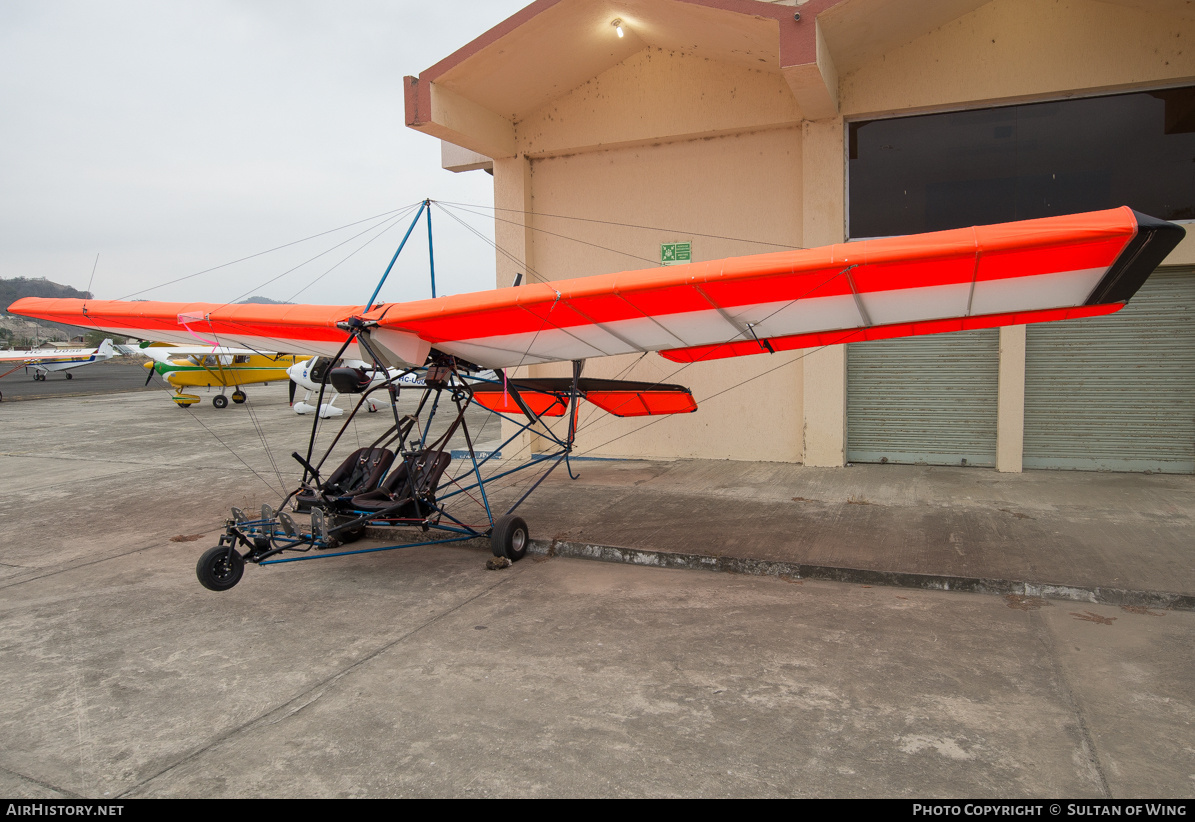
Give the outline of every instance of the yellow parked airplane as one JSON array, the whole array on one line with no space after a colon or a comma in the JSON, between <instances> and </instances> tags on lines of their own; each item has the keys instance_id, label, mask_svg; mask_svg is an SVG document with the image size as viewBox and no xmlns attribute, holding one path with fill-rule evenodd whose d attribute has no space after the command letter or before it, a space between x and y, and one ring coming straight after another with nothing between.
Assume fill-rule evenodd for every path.
<instances>
[{"instance_id":1,"label":"yellow parked airplane","mask_svg":"<svg viewBox=\"0 0 1195 822\"><path fill-rule=\"evenodd\" d=\"M185 347L159 346L143 342L139 347L130 348L128 353L138 353L149 357L151 361L144 364L151 371L147 376L147 384L156 372L176 390L173 400L180 408L187 408L201 400L200 396L183 392L185 388L213 387L232 388L231 400L239 405L248 399L243 385L289 380L287 368L310 357L256 352L248 349L205 346ZM226 408L230 397L222 391L211 400L215 408Z\"/></svg>"}]
</instances>

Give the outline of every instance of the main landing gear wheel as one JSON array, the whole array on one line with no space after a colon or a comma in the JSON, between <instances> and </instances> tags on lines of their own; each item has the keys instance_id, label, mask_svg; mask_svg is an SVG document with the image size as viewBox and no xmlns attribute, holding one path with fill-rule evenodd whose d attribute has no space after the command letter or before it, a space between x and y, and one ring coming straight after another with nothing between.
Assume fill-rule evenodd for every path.
<instances>
[{"instance_id":1,"label":"main landing gear wheel","mask_svg":"<svg viewBox=\"0 0 1195 822\"><path fill-rule=\"evenodd\" d=\"M512 515L506 515L495 521L491 536L491 548L494 556L508 558L512 561L518 561L525 556L529 542L529 533L527 525L522 518Z\"/></svg>"},{"instance_id":2,"label":"main landing gear wheel","mask_svg":"<svg viewBox=\"0 0 1195 822\"><path fill-rule=\"evenodd\" d=\"M340 543L345 544L357 541L365 534L366 527L366 523L361 523L350 528L338 530L335 536ZM331 520L331 526L333 529L342 524L352 521L356 517L346 516L333 516Z\"/></svg>"},{"instance_id":3,"label":"main landing gear wheel","mask_svg":"<svg viewBox=\"0 0 1195 822\"><path fill-rule=\"evenodd\" d=\"M227 590L235 586L242 578L244 567L244 560L236 550L227 546L216 546L206 551L200 558L196 567L196 574L199 581L205 588L217 592Z\"/></svg>"},{"instance_id":4,"label":"main landing gear wheel","mask_svg":"<svg viewBox=\"0 0 1195 822\"><path fill-rule=\"evenodd\" d=\"M218 409L226 408L228 404L228 397L222 394L213 397L212 401L213 405Z\"/></svg>"},{"instance_id":5,"label":"main landing gear wheel","mask_svg":"<svg viewBox=\"0 0 1195 822\"><path fill-rule=\"evenodd\" d=\"M69 380L73 379L73 374L69 373L68 371L65 375L65 379Z\"/></svg>"},{"instance_id":6,"label":"main landing gear wheel","mask_svg":"<svg viewBox=\"0 0 1195 822\"><path fill-rule=\"evenodd\" d=\"M232 393L231 397L233 402L237 404L243 404L247 399L247 394L243 391L238 389Z\"/></svg>"}]
</instances>

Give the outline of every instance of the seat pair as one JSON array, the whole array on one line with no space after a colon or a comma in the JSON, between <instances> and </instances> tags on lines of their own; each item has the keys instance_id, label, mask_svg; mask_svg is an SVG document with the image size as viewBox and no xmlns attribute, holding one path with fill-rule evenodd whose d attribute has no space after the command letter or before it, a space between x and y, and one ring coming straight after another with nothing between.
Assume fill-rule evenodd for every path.
<instances>
[{"instance_id":1,"label":"seat pair","mask_svg":"<svg viewBox=\"0 0 1195 822\"><path fill-rule=\"evenodd\" d=\"M408 453L395 467L395 454L386 448L362 448L352 452L316 491L303 491L295 497L297 510L301 512L326 507L339 511L357 511L383 514L388 517L402 518L421 517L427 513L428 506L420 503L434 502L436 488L451 459L450 453L442 451Z\"/></svg>"},{"instance_id":2,"label":"seat pair","mask_svg":"<svg viewBox=\"0 0 1195 822\"><path fill-rule=\"evenodd\" d=\"M382 481L376 489L353 496L348 507L355 511L374 513L389 518L408 518L425 516L431 509L426 503L434 503L436 490L443 474L451 460L451 455L443 451L422 451L407 455Z\"/></svg>"}]
</instances>

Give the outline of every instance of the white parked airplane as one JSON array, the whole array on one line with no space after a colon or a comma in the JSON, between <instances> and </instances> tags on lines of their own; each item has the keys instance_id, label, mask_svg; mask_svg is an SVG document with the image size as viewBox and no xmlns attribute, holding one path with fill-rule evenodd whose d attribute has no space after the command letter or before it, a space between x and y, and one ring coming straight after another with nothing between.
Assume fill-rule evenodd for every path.
<instances>
[{"instance_id":1,"label":"white parked airplane","mask_svg":"<svg viewBox=\"0 0 1195 822\"><path fill-rule=\"evenodd\" d=\"M117 355L118 351L114 347L111 339L105 339L98 348L73 348L0 351L0 367L8 367L7 371L0 373L0 378L21 368L32 369L34 379L44 381L49 372L65 371L65 377L70 380L73 375L69 373L69 369L107 360Z\"/></svg>"},{"instance_id":2,"label":"white parked airplane","mask_svg":"<svg viewBox=\"0 0 1195 822\"><path fill-rule=\"evenodd\" d=\"M293 409L300 415L317 412L316 406L308 403L314 395L318 397L322 381L330 367L356 369L360 374L362 380L369 379L369 387L374 387L400 375L398 384L424 387L423 377L416 373L403 374L403 369L389 369L387 373L362 360L334 360L325 356L318 356L304 361L298 362L286 370L291 381L291 400ZM333 405L339 394L329 380L325 393L327 400L318 407L319 416L323 418L337 417L344 414L344 410ZM366 410L372 413L389 403L389 396L379 399L366 397ZM302 401L294 402L296 386L305 389L306 393Z\"/></svg>"}]
</instances>

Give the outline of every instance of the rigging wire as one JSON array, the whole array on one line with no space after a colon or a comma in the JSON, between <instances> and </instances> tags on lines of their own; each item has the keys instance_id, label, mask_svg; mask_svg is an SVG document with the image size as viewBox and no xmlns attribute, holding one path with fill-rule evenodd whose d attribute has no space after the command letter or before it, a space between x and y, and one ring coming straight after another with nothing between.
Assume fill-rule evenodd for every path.
<instances>
[{"instance_id":1,"label":"rigging wire","mask_svg":"<svg viewBox=\"0 0 1195 822\"><path fill-rule=\"evenodd\" d=\"M404 219L415 206L410 206L402 213L394 216L388 226L387 226L348 255L288 298L286 302L293 302L297 296L313 286L334 270L371 244L382 237Z\"/></svg>"},{"instance_id":2,"label":"rigging wire","mask_svg":"<svg viewBox=\"0 0 1195 822\"><path fill-rule=\"evenodd\" d=\"M268 443L263 427L258 420L251 401L245 396L244 404L248 414L265 452L268 459L278 479L280 487L285 490L286 484ZM213 332L214 339L219 343L219 337ZM240 385L234 387L239 391Z\"/></svg>"},{"instance_id":3,"label":"rigging wire","mask_svg":"<svg viewBox=\"0 0 1195 822\"><path fill-rule=\"evenodd\" d=\"M569 236L550 231L546 229L525 223L518 223L512 220L500 218L495 215L493 218L496 222L500 222L535 231L588 246L646 262L653 267L659 264L654 259L646 258L639 255ZM480 216L489 216L476 212L472 212L465 208L460 210ZM535 214L532 212L525 212L529 214Z\"/></svg>"},{"instance_id":4,"label":"rigging wire","mask_svg":"<svg viewBox=\"0 0 1195 822\"><path fill-rule=\"evenodd\" d=\"M188 416L192 419L209 433L227 450L253 474L267 486L273 493L284 494L284 492L277 489L251 465L242 458L238 452L221 439L217 433L203 423L203 421L196 415L192 414ZM169 398L172 393L172 389L167 380L163 387L163 391ZM285 489L285 483L281 488Z\"/></svg>"},{"instance_id":5,"label":"rigging wire","mask_svg":"<svg viewBox=\"0 0 1195 822\"><path fill-rule=\"evenodd\" d=\"M100 254L97 252L96 258L93 267L86 291L85 293L90 297L92 284L94 280Z\"/></svg>"},{"instance_id":6,"label":"rigging wire","mask_svg":"<svg viewBox=\"0 0 1195 822\"><path fill-rule=\"evenodd\" d=\"M444 206L450 206L465 209L471 208L504 211L533 216L579 221L611 226L713 239L718 239L757 245L763 245L792 250L806 250L803 246L696 232L685 230L645 226L635 224L565 215L550 214L532 211L482 205L439 201Z\"/></svg>"},{"instance_id":7,"label":"rigging wire","mask_svg":"<svg viewBox=\"0 0 1195 822\"><path fill-rule=\"evenodd\" d=\"M317 259L324 256L371 231L383 223L388 221L392 224L377 235L379 237L399 222L401 216L389 218L362 231L286 270L218 307L222 308L232 304L255 291L259 291L274 282L294 272ZM339 263L332 267L333 269L365 247L377 237L375 237L354 251Z\"/></svg>"},{"instance_id":8,"label":"rigging wire","mask_svg":"<svg viewBox=\"0 0 1195 822\"><path fill-rule=\"evenodd\" d=\"M431 201L436 205L440 207L442 212L454 220L508 259L527 273L529 279L533 276L539 281L545 283L549 281L537 271L533 269L525 262L499 246L496 241L491 240L475 228L450 211L442 207L438 201Z\"/></svg>"},{"instance_id":9,"label":"rigging wire","mask_svg":"<svg viewBox=\"0 0 1195 822\"><path fill-rule=\"evenodd\" d=\"M261 256L358 225L365 222L369 222L401 211L404 207L381 213L297 240L290 242L206 269L165 282L131 293L119 298L125 300L170 285L180 282Z\"/></svg>"}]
</instances>

